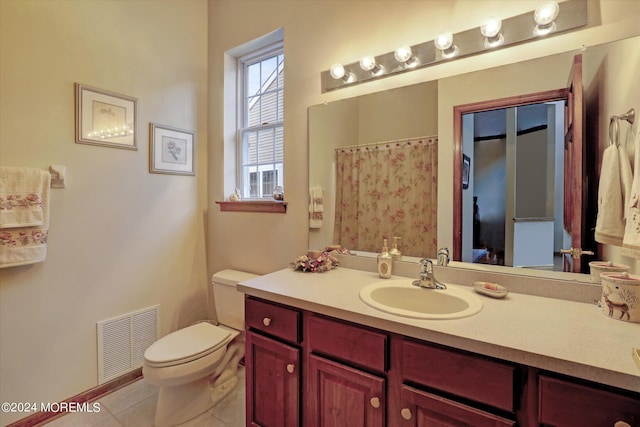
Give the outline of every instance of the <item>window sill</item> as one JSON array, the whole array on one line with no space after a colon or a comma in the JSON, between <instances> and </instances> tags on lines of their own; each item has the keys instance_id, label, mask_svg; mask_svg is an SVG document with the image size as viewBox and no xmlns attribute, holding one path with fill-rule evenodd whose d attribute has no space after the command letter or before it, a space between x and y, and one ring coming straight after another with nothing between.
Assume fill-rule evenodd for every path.
<instances>
[{"instance_id":1,"label":"window sill","mask_svg":"<svg viewBox=\"0 0 640 427\"><path fill-rule=\"evenodd\" d=\"M248 201L238 201L234 202L230 201L215 201L216 204L220 205L220 211L241 212L256 212L279 213L286 213L287 202L252 200Z\"/></svg>"}]
</instances>

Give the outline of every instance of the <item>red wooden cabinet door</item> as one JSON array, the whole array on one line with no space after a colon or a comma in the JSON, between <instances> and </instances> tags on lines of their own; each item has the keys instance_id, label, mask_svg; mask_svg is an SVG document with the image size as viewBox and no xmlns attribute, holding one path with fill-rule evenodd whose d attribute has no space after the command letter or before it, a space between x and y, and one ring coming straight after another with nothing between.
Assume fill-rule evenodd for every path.
<instances>
[{"instance_id":1,"label":"red wooden cabinet door","mask_svg":"<svg viewBox=\"0 0 640 427\"><path fill-rule=\"evenodd\" d=\"M403 386L401 394L402 404L401 414L389 414L389 416L401 418L403 422L402 426L425 427L511 427L515 426L515 422L442 397L407 386Z\"/></svg>"},{"instance_id":2,"label":"red wooden cabinet door","mask_svg":"<svg viewBox=\"0 0 640 427\"><path fill-rule=\"evenodd\" d=\"M309 413L305 415L305 427L383 427L385 423L385 379L314 355L310 355L308 370L308 403Z\"/></svg>"},{"instance_id":3,"label":"red wooden cabinet door","mask_svg":"<svg viewBox=\"0 0 640 427\"><path fill-rule=\"evenodd\" d=\"M539 421L541 425L560 427L613 427L619 420L631 426L640 426L640 395L636 394L624 395L614 393L606 390L602 390L543 375L539 379Z\"/></svg>"},{"instance_id":4,"label":"red wooden cabinet door","mask_svg":"<svg viewBox=\"0 0 640 427\"><path fill-rule=\"evenodd\" d=\"M296 427L300 425L300 350L288 345L249 331L246 334L246 400L247 426L274 427Z\"/></svg>"}]
</instances>

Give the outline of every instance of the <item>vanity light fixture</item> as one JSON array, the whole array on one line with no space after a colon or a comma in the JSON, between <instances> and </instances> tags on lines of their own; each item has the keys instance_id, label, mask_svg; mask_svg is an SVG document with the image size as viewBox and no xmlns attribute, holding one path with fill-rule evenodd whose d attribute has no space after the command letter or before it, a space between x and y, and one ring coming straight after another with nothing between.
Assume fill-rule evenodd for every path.
<instances>
[{"instance_id":1,"label":"vanity light fixture","mask_svg":"<svg viewBox=\"0 0 640 427\"><path fill-rule=\"evenodd\" d=\"M504 42L504 37L501 32L502 24L502 19L495 17L491 17L485 20L480 28L481 34L485 37L484 44L485 48L490 49L502 45Z\"/></svg>"},{"instance_id":2,"label":"vanity light fixture","mask_svg":"<svg viewBox=\"0 0 640 427\"><path fill-rule=\"evenodd\" d=\"M342 80L345 84L355 82L356 78L355 74L351 72L347 73L343 65L338 63L335 64L330 67L330 76L337 80Z\"/></svg>"},{"instance_id":3,"label":"vanity light fixture","mask_svg":"<svg viewBox=\"0 0 640 427\"><path fill-rule=\"evenodd\" d=\"M398 48L394 52L394 58L399 62L403 64L405 68L413 68L417 66L420 62L418 58L414 56L412 50L410 46L403 46Z\"/></svg>"},{"instance_id":4,"label":"vanity light fixture","mask_svg":"<svg viewBox=\"0 0 640 427\"><path fill-rule=\"evenodd\" d=\"M372 76L379 76L384 73L384 68L376 62L375 56L364 56L360 61L360 67L365 71L369 71Z\"/></svg>"},{"instance_id":5,"label":"vanity light fixture","mask_svg":"<svg viewBox=\"0 0 640 427\"><path fill-rule=\"evenodd\" d=\"M560 2L548 0L539 0L542 4L536 9L527 11L515 16L488 19L466 30L459 31L454 34L448 33L438 35L435 39L400 47L394 51L365 57L358 61L345 64L335 64L330 69L321 72L321 92L326 92L419 69L462 58L483 54L491 50L500 49L536 41L541 36L551 37L564 33L577 30L588 24L588 0L565 0ZM557 16L562 17L556 21Z\"/></svg>"},{"instance_id":6,"label":"vanity light fixture","mask_svg":"<svg viewBox=\"0 0 640 427\"><path fill-rule=\"evenodd\" d=\"M545 35L555 31L556 29L556 25L555 20L559 13L559 4L555 1L549 1L538 6L534 13L534 19L536 23L536 26L534 30L534 35L539 36Z\"/></svg>"},{"instance_id":7,"label":"vanity light fixture","mask_svg":"<svg viewBox=\"0 0 640 427\"><path fill-rule=\"evenodd\" d=\"M453 34L450 32L446 32L438 35L434 41L434 43L437 49L440 50L443 58L451 58L455 56L459 53L458 47L453 43Z\"/></svg>"}]
</instances>

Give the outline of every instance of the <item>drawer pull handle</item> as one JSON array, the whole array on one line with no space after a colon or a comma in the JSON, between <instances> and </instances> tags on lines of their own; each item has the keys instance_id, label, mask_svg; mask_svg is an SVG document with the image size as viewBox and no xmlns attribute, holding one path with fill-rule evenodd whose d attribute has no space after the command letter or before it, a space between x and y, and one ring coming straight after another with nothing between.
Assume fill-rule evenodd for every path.
<instances>
[{"instance_id":1,"label":"drawer pull handle","mask_svg":"<svg viewBox=\"0 0 640 427\"><path fill-rule=\"evenodd\" d=\"M264 319L263 317L263 322L264 326L268 327L271 323L271 319L267 317L265 317Z\"/></svg>"},{"instance_id":2,"label":"drawer pull handle","mask_svg":"<svg viewBox=\"0 0 640 427\"><path fill-rule=\"evenodd\" d=\"M289 373L293 373L295 370L295 365L293 364L288 364L286 368Z\"/></svg>"},{"instance_id":3,"label":"drawer pull handle","mask_svg":"<svg viewBox=\"0 0 640 427\"><path fill-rule=\"evenodd\" d=\"M408 420L409 420L412 418L412 414L410 409L408 408L403 408L401 411L401 415L403 419Z\"/></svg>"},{"instance_id":4,"label":"drawer pull handle","mask_svg":"<svg viewBox=\"0 0 640 427\"><path fill-rule=\"evenodd\" d=\"M375 408L379 408L380 406L380 399L377 397L372 397L370 401L372 407Z\"/></svg>"},{"instance_id":5,"label":"drawer pull handle","mask_svg":"<svg viewBox=\"0 0 640 427\"><path fill-rule=\"evenodd\" d=\"M619 421L615 422L613 427L631 427L631 425L623 421Z\"/></svg>"}]
</instances>

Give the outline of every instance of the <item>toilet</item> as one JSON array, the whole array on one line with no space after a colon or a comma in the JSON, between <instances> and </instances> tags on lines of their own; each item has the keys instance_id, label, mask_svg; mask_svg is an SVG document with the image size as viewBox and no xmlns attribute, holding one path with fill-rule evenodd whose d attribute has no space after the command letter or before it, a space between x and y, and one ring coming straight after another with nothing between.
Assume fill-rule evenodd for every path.
<instances>
[{"instance_id":1,"label":"toilet","mask_svg":"<svg viewBox=\"0 0 640 427\"><path fill-rule=\"evenodd\" d=\"M159 388L155 419L155 427L174 426L185 422L207 411L230 393L238 382L237 373L238 363L244 355L244 302L244 295L236 290L237 283L257 276L252 274L233 270L223 270L213 275L212 284L219 326L205 321L197 323L164 336L149 347L144 353L143 376L148 383Z\"/></svg>"}]
</instances>

